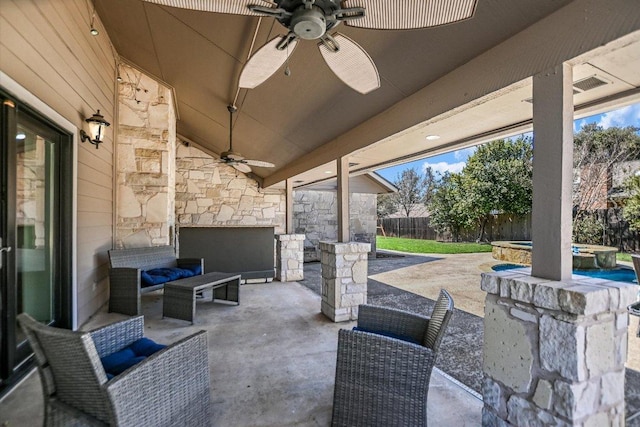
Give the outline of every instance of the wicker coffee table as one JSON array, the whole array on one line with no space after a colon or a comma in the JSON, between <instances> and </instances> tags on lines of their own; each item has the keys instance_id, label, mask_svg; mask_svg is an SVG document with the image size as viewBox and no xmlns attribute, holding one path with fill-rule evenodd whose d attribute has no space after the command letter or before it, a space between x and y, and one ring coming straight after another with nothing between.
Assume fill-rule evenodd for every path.
<instances>
[{"instance_id":1,"label":"wicker coffee table","mask_svg":"<svg viewBox=\"0 0 640 427\"><path fill-rule=\"evenodd\" d=\"M163 308L163 317L170 317L185 320L193 323L195 318L196 302L196 293L202 291L212 289L213 293L211 301L220 300L236 302L238 306L240 302L240 287L241 275L219 272L211 272L205 274L182 279L172 282L168 282L164 284Z\"/></svg>"}]
</instances>

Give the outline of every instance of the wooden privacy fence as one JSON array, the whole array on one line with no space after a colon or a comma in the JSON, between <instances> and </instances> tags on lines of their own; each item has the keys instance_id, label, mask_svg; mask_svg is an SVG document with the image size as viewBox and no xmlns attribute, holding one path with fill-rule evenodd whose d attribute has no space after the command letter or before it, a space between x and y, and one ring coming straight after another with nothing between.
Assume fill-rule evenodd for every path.
<instances>
[{"instance_id":1,"label":"wooden privacy fence","mask_svg":"<svg viewBox=\"0 0 640 427\"><path fill-rule=\"evenodd\" d=\"M385 235L391 237L398 237L429 240L448 241L453 241L454 237L448 232L440 233L430 226L430 222L428 217L405 217L401 218L386 218L378 220L378 235ZM531 221L530 217L514 219L507 215L491 215L485 226L484 240L530 240ZM461 230L456 241L476 241L480 232L479 228Z\"/></svg>"},{"instance_id":2,"label":"wooden privacy fence","mask_svg":"<svg viewBox=\"0 0 640 427\"><path fill-rule=\"evenodd\" d=\"M595 211L591 213L603 226L604 232L600 244L616 247L620 250L626 252L640 252L640 233L629 230L629 224L622 218L621 208L610 208ZM385 235L389 237L397 237L444 241L454 241L453 237L450 232L439 233L429 225L429 217L403 217L378 219L378 235ZM484 241L509 240L531 240L531 216L521 217L514 217L509 215L502 214L498 215L491 215L485 227ZM477 241L480 232L479 228L460 230L457 241Z\"/></svg>"}]
</instances>

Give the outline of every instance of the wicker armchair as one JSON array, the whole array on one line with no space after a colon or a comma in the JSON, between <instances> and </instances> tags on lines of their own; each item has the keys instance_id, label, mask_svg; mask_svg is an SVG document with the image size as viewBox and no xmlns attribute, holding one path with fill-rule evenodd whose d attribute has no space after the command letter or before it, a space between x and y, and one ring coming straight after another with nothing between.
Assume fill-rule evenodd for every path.
<instances>
[{"instance_id":1,"label":"wicker armchair","mask_svg":"<svg viewBox=\"0 0 640 427\"><path fill-rule=\"evenodd\" d=\"M430 318L398 310L364 305L359 307L358 324L356 330L340 330L339 335L332 421L332 426L427 426L427 399L430 377L440 343L453 310L453 299L442 289Z\"/></svg>"},{"instance_id":2,"label":"wicker armchair","mask_svg":"<svg viewBox=\"0 0 640 427\"><path fill-rule=\"evenodd\" d=\"M24 313L17 317L35 354L44 394L45 412L44 426L206 426L210 425L210 386L206 332L202 331L181 340L161 350L109 380L99 359L121 349L143 337L144 324L142 315L89 332L73 331L45 326Z\"/></svg>"}]
</instances>

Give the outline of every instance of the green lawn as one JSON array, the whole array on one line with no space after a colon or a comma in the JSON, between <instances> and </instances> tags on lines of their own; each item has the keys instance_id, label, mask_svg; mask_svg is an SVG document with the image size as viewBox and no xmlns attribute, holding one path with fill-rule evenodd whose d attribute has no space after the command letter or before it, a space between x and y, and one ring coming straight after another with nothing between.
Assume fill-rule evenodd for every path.
<instances>
[{"instance_id":1,"label":"green lawn","mask_svg":"<svg viewBox=\"0 0 640 427\"><path fill-rule=\"evenodd\" d=\"M492 248L491 244L463 243L447 243L430 240L413 239L377 236L376 241L377 249L386 249L414 253L445 254L469 253L486 252L491 252Z\"/></svg>"},{"instance_id":2,"label":"green lawn","mask_svg":"<svg viewBox=\"0 0 640 427\"><path fill-rule=\"evenodd\" d=\"M616 256L618 261L625 261L630 262L632 261L631 256L630 254L626 253L617 253Z\"/></svg>"}]
</instances>

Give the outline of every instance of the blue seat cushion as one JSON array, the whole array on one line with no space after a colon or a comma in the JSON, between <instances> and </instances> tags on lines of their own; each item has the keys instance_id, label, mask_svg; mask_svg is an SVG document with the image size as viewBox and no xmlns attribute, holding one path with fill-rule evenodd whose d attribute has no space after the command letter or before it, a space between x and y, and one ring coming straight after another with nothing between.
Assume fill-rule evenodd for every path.
<instances>
[{"instance_id":1,"label":"blue seat cushion","mask_svg":"<svg viewBox=\"0 0 640 427\"><path fill-rule=\"evenodd\" d=\"M199 264L193 264L195 265L191 265L185 266L185 268L193 273L192 275L198 275L202 274L202 266Z\"/></svg>"},{"instance_id":2,"label":"blue seat cushion","mask_svg":"<svg viewBox=\"0 0 640 427\"><path fill-rule=\"evenodd\" d=\"M132 343L128 348L129 348L134 352L136 356L143 356L147 357L167 347L165 346L167 345L159 344L148 338L144 337Z\"/></svg>"},{"instance_id":3,"label":"blue seat cushion","mask_svg":"<svg viewBox=\"0 0 640 427\"><path fill-rule=\"evenodd\" d=\"M154 286L182 278L190 277L201 274L202 270L200 265L194 265L183 268L174 267L168 268L159 268L141 271L141 282L142 287Z\"/></svg>"},{"instance_id":4,"label":"blue seat cushion","mask_svg":"<svg viewBox=\"0 0 640 427\"><path fill-rule=\"evenodd\" d=\"M358 327L357 326L352 329L355 331L359 331L372 333L392 338L397 339L415 344L422 345L422 342L410 336L401 335L392 333L387 331L379 331Z\"/></svg>"},{"instance_id":5,"label":"blue seat cushion","mask_svg":"<svg viewBox=\"0 0 640 427\"><path fill-rule=\"evenodd\" d=\"M145 359L145 358L166 347L166 345L159 344L147 338L143 337L130 345L101 359L102 364L108 379L110 379Z\"/></svg>"}]
</instances>

